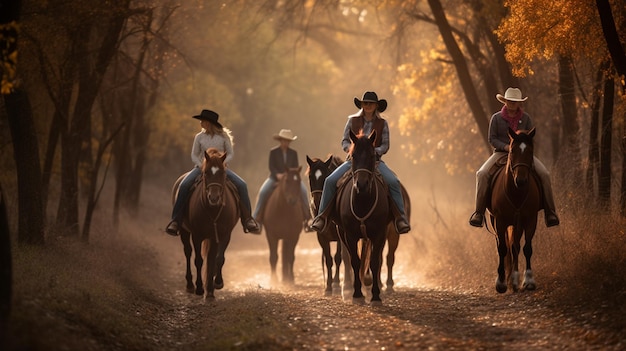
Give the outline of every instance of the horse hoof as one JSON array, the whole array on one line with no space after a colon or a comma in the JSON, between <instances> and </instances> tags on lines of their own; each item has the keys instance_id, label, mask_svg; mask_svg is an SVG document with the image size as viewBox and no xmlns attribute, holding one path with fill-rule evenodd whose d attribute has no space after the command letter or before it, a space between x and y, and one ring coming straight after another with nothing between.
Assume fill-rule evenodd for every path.
<instances>
[{"instance_id":1,"label":"horse hoof","mask_svg":"<svg viewBox=\"0 0 626 351\"><path fill-rule=\"evenodd\" d=\"M203 295L204 295L204 289L196 289L195 294L200 296Z\"/></svg>"},{"instance_id":2,"label":"horse hoof","mask_svg":"<svg viewBox=\"0 0 626 351\"><path fill-rule=\"evenodd\" d=\"M507 284L504 283L498 280L496 283L496 291L499 293L505 293L507 290Z\"/></svg>"},{"instance_id":3,"label":"horse hoof","mask_svg":"<svg viewBox=\"0 0 626 351\"><path fill-rule=\"evenodd\" d=\"M354 304L361 305L365 305L365 299L362 295L361 297L353 297L352 302Z\"/></svg>"},{"instance_id":4,"label":"horse hoof","mask_svg":"<svg viewBox=\"0 0 626 351\"><path fill-rule=\"evenodd\" d=\"M370 306L375 307L381 306L383 305L381 300L379 298L378 300L374 300L370 301Z\"/></svg>"},{"instance_id":5,"label":"horse hoof","mask_svg":"<svg viewBox=\"0 0 626 351\"><path fill-rule=\"evenodd\" d=\"M527 283L529 284L524 284L524 290L528 290L531 291L536 290L536 285L533 283Z\"/></svg>"}]
</instances>

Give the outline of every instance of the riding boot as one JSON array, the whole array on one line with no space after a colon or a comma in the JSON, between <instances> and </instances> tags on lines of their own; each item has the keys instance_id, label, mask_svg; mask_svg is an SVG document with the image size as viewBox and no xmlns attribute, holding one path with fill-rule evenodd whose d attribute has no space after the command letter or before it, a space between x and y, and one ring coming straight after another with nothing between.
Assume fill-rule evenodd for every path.
<instances>
[{"instance_id":1,"label":"riding boot","mask_svg":"<svg viewBox=\"0 0 626 351\"><path fill-rule=\"evenodd\" d=\"M313 231L320 232L321 232L325 231L328 225L329 220L328 218L331 212L331 210L334 206L335 199L333 197L333 199L327 207L322 213L320 213L314 218L312 223L310 227Z\"/></svg>"},{"instance_id":2,"label":"riding boot","mask_svg":"<svg viewBox=\"0 0 626 351\"><path fill-rule=\"evenodd\" d=\"M244 231L244 233L259 234L261 233L260 227L256 220L252 217L251 213L251 209L241 203L240 209L240 213L241 221Z\"/></svg>"},{"instance_id":3,"label":"riding boot","mask_svg":"<svg viewBox=\"0 0 626 351\"><path fill-rule=\"evenodd\" d=\"M486 205L488 192L488 183L479 179L477 180L476 197L476 204L475 211L472 215L469 220L469 224L475 227L482 227L484 220L484 214L486 209Z\"/></svg>"},{"instance_id":4,"label":"riding boot","mask_svg":"<svg viewBox=\"0 0 626 351\"><path fill-rule=\"evenodd\" d=\"M179 225L177 220L173 220L167 225L166 229L166 233L173 236L177 236L179 235L178 231L179 229Z\"/></svg>"},{"instance_id":5,"label":"riding boot","mask_svg":"<svg viewBox=\"0 0 626 351\"><path fill-rule=\"evenodd\" d=\"M258 211L257 216L253 218L257 223L259 228L258 232L260 233L262 230L264 219L264 215L265 205L261 205L261 206Z\"/></svg>"},{"instance_id":6,"label":"riding boot","mask_svg":"<svg viewBox=\"0 0 626 351\"><path fill-rule=\"evenodd\" d=\"M394 219L394 226L396 231L400 234L404 234L409 232L411 228L409 223L405 215L401 213L398 207L391 197L389 201L391 205L391 209Z\"/></svg>"},{"instance_id":7,"label":"riding boot","mask_svg":"<svg viewBox=\"0 0 626 351\"><path fill-rule=\"evenodd\" d=\"M556 214L554 199L552 195L552 192L549 184L544 184L544 212L546 227L550 227L559 225L560 223L559 219Z\"/></svg>"}]
</instances>

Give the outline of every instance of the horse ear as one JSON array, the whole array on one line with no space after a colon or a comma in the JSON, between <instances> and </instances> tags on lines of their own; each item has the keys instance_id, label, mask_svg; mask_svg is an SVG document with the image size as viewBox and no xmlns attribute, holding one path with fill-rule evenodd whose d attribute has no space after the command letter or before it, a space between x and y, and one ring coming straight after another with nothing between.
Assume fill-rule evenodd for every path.
<instances>
[{"instance_id":1,"label":"horse ear","mask_svg":"<svg viewBox=\"0 0 626 351\"><path fill-rule=\"evenodd\" d=\"M332 153L324 163L327 167L330 167L332 163L333 160L333 156Z\"/></svg>"},{"instance_id":2,"label":"horse ear","mask_svg":"<svg viewBox=\"0 0 626 351\"><path fill-rule=\"evenodd\" d=\"M298 170L298 172L299 174L302 170L302 165L299 165Z\"/></svg>"},{"instance_id":3,"label":"horse ear","mask_svg":"<svg viewBox=\"0 0 626 351\"><path fill-rule=\"evenodd\" d=\"M514 139L516 135L516 132L514 130L509 127L508 130L508 134L510 138L510 139Z\"/></svg>"},{"instance_id":4,"label":"horse ear","mask_svg":"<svg viewBox=\"0 0 626 351\"><path fill-rule=\"evenodd\" d=\"M356 143L357 139L358 139L355 134L354 134L352 130L350 130L350 138L353 143Z\"/></svg>"},{"instance_id":5,"label":"horse ear","mask_svg":"<svg viewBox=\"0 0 626 351\"><path fill-rule=\"evenodd\" d=\"M376 130L373 130L370 134L368 138L373 145L376 139L376 134L377 136Z\"/></svg>"},{"instance_id":6,"label":"horse ear","mask_svg":"<svg viewBox=\"0 0 626 351\"><path fill-rule=\"evenodd\" d=\"M531 138L533 138L535 134L535 128L533 127L528 134Z\"/></svg>"},{"instance_id":7,"label":"horse ear","mask_svg":"<svg viewBox=\"0 0 626 351\"><path fill-rule=\"evenodd\" d=\"M227 153L225 152L221 155L220 159L221 158L222 163L224 163L227 156Z\"/></svg>"},{"instance_id":8,"label":"horse ear","mask_svg":"<svg viewBox=\"0 0 626 351\"><path fill-rule=\"evenodd\" d=\"M306 158L307 162L309 166L311 165L313 161L312 160L308 155L307 153Z\"/></svg>"},{"instance_id":9,"label":"horse ear","mask_svg":"<svg viewBox=\"0 0 626 351\"><path fill-rule=\"evenodd\" d=\"M207 161L208 160L210 159L210 156L208 152L208 149L204 151L204 157Z\"/></svg>"}]
</instances>

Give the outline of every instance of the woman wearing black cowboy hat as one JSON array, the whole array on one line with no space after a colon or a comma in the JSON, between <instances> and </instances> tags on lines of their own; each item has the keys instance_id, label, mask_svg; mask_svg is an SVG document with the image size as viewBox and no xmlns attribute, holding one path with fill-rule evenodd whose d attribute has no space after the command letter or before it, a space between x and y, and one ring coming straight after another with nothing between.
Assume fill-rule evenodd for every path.
<instances>
[{"instance_id":1,"label":"woman wearing black cowboy hat","mask_svg":"<svg viewBox=\"0 0 626 351\"><path fill-rule=\"evenodd\" d=\"M387 109L387 102L384 98L379 100L375 92L364 92L363 99L354 98L355 105L359 110L356 114L350 115L344 129L342 147L344 151L348 152L351 145L350 131L358 135L361 131L367 136L374 130L378 131L374 147L378 157L378 169L389 187L389 191L399 213L394 222L397 231L401 234L410 232L410 226L406 217L400 183L396 176L380 158L389 150L389 129L387 121L379 114ZM336 193L336 185L339 180L351 167L351 160L347 160L325 179L318 216L313 221L311 228L319 232L324 230L328 222L328 208Z\"/></svg>"},{"instance_id":2,"label":"woman wearing black cowboy hat","mask_svg":"<svg viewBox=\"0 0 626 351\"><path fill-rule=\"evenodd\" d=\"M179 224L185 208L188 203L190 189L195 180L201 173L201 169L204 159L204 152L210 148L215 148L221 152L226 153L225 164L233 159L234 153L232 145L232 137L231 132L228 128L224 128L218 121L219 116L216 112L209 110L202 110L200 114L192 117L199 120L202 130L195 136L192 148L191 159L195 166L183 180L179 186L178 195L172 213L172 219L166 229L167 233L174 236L178 235ZM259 224L251 217L251 207L249 195L245 181L229 168L226 168L227 178L233 182L238 190L241 204L241 219L244 232L259 232Z\"/></svg>"}]
</instances>

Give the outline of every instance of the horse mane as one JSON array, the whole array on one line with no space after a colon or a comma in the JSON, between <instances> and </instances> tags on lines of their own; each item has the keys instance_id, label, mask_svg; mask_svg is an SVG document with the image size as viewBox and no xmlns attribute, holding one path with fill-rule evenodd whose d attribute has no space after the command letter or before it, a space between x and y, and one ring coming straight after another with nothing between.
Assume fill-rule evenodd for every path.
<instances>
[{"instance_id":1,"label":"horse mane","mask_svg":"<svg viewBox=\"0 0 626 351\"><path fill-rule=\"evenodd\" d=\"M363 129L360 129L358 133L359 134L355 134L356 138L359 139L366 135L364 134ZM348 151L348 155L352 156L353 151L354 149L355 143L351 143L351 144Z\"/></svg>"},{"instance_id":2,"label":"horse mane","mask_svg":"<svg viewBox=\"0 0 626 351\"><path fill-rule=\"evenodd\" d=\"M212 160L216 159L220 159L221 163L224 168L226 168L226 166L223 162L225 158L226 154L226 153L221 152L216 148L211 147L206 150L205 151L205 158L203 164L203 168L201 169L205 170L207 166L211 163L212 164L216 162L209 162Z\"/></svg>"}]
</instances>

